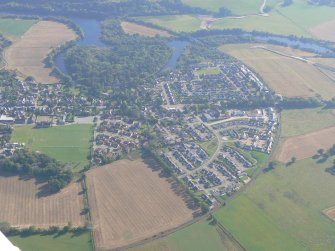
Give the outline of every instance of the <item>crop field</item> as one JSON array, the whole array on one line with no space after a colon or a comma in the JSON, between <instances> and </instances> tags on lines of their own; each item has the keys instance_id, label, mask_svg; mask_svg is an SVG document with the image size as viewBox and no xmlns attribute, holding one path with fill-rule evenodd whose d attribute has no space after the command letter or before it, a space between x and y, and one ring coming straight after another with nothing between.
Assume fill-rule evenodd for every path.
<instances>
[{"instance_id":1,"label":"crop field","mask_svg":"<svg viewBox=\"0 0 335 251\"><path fill-rule=\"evenodd\" d=\"M289 137L301 135L309 133L330 127L335 126L335 110L331 109L313 108L315 109L300 109L284 110L281 115L282 121L282 126L281 137Z\"/></svg>"},{"instance_id":2,"label":"crop field","mask_svg":"<svg viewBox=\"0 0 335 251\"><path fill-rule=\"evenodd\" d=\"M64 226L71 222L73 226L84 226L84 218L81 214L83 207L83 195L80 195L81 189L80 184L74 183L65 188L59 193L51 195L45 195L42 189L45 183L40 183L33 179L24 179L17 176L9 176L1 172L0 181L0 220L7 222L16 227L25 227L34 226L43 228L47 228L50 226Z\"/></svg>"},{"instance_id":3,"label":"crop field","mask_svg":"<svg viewBox=\"0 0 335 251\"><path fill-rule=\"evenodd\" d=\"M335 139L335 127L328 128L317 131L303 135L292 137L285 139L281 142L278 150L275 155L277 160L283 162L288 162L292 157L296 157L298 159L303 159L314 156L319 148L328 149L335 143L334 137Z\"/></svg>"},{"instance_id":4,"label":"crop field","mask_svg":"<svg viewBox=\"0 0 335 251\"><path fill-rule=\"evenodd\" d=\"M297 250L332 250L335 245L335 223L325 216L323 212L325 208L329 208L335 205L335 199L334 194L330 191L335 191L335 176L329 170L333 160L329 159L326 163L318 164L314 159L306 159L297 162L287 167L283 165L278 165L272 170L259 176L240 196L230 202L215 214L216 218L223 224L246 249L251 251L286 250L294 251Z\"/></svg>"},{"instance_id":5,"label":"crop field","mask_svg":"<svg viewBox=\"0 0 335 251\"><path fill-rule=\"evenodd\" d=\"M160 16L146 17L142 17L138 18L139 20L154 24L175 32L191 32L199 30L201 25L201 20L195 16L189 15L171 15L167 16Z\"/></svg>"},{"instance_id":6,"label":"crop field","mask_svg":"<svg viewBox=\"0 0 335 251\"><path fill-rule=\"evenodd\" d=\"M333 32L335 29L335 18L334 20L327 22L321 24L314 27L310 29L311 33L318 38L323 39L321 40L326 40L335 42L335 33Z\"/></svg>"},{"instance_id":7,"label":"crop field","mask_svg":"<svg viewBox=\"0 0 335 251\"><path fill-rule=\"evenodd\" d=\"M205 220L201 220L201 221L191 225L168 236L148 243L141 246L129 249L129 251L159 251L163 250L184 251L201 251L205 250L216 251L239 251L238 247L231 241L219 230L217 226L211 225L210 221Z\"/></svg>"},{"instance_id":8,"label":"crop field","mask_svg":"<svg viewBox=\"0 0 335 251\"><path fill-rule=\"evenodd\" d=\"M127 33L133 35L133 34L137 34L145 36L153 37L157 35L161 36L162 37L171 37L171 34L166 31L148 27L143 25L138 24L129 22L122 22L121 25L122 29Z\"/></svg>"},{"instance_id":9,"label":"crop field","mask_svg":"<svg viewBox=\"0 0 335 251\"><path fill-rule=\"evenodd\" d=\"M78 235L74 235L70 233L66 233L68 234L63 234L59 236L55 235L35 235L27 237L16 236L14 237L9 237L10 241L16 246L25 251L68 251L93 251L89 233L85 233Z\"/></svg>"},{"instance_id":10,"label":"crop field","mask_svg":"<svg viewBox=\"0 0 335 251\"><path fill-rule=\"evenodd\" d=\"M13 19L9 19L3 18L1 19L0 20L0 34L1 34L11 40L14 40L20 37L33 25L38 21L36 20L29 20Z\"/></svg>"},{"instance_id":11,"label":"crop field","mask_svg":"<svg viewBox=\"0 0 335 251\"><path fill-rule=\"evenodd\" d=\"M225 45L220 47L221 50L235 57L243 62L260 75L268 86L274 90L274 91L287 97L314 97L319 95L325 99L330 99L335 96L335 85L333 80L326 76L313 66L298 60L287 57L255 47L251 44L244 44L242 45ZM273 46L270 48L276 48L277 51L281 51L280 46Z\"/></svg>"},{"instance_id":12,"label":"crop field","mask_svg":"<svg viewBox=\"0 0 335 251\"><path fill-rule=\"evenodd\" d=\"M68 41L73 40L76 38L75 32L63 24L50 21L40 21L35 24L19 39L14 42L9 48L5 50L5 60L7 64L7 68L16 70L25 76L32 76L39 83L55 83L59 81L52 75L52 68L46 68L43 62L52 49L61 45Z\"/></svg>"},{"instance_id":13,"label":"crop field","mask_svg":"<svg viewBox=\"0 0 335 251\"><path fill-rule=\"evenodd\" d=\"M139 159L135 161L121 160L113 163L109 165L91 170L87 174L87 182L89 201L92 214L93 226L93 232L96 245L99 250L118 248L139 241L146 239L165 231L180 226L180 225L193 219L195 213L193 204L176 183L170 179L161 177L156 163L148 159Z\"/></svg>"},{"instance_id":14,"label":"crop field","mask_svg":"<svg viewBox=\"0 0 335 251\"><path fill-rule=\"evenodd\" d=\"M92 126L84 124L74 125L60 126L48 128L35 129L30 126L18 126L14 127L14 131L11 140L13 142L24 143L29 149L42 152L60 161L67 163L71 163L75 165L75 170L79 170L89 163L87 157L89 152Z\"/></svg>"}]
</instances>

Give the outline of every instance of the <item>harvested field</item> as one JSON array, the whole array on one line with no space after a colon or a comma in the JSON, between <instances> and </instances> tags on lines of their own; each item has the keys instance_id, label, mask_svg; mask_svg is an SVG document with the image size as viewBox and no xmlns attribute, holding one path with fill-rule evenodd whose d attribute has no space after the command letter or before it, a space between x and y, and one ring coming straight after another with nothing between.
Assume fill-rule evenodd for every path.
<instances>
[{"instance_id":1,"label":"harvested field","mask_svg":"<svg viewBox=\"0 0 335 251\"><path fill-rule=\"evenodd\" d=\"M5 52L5 58L8 69L14 69L25 76L32 76L38 83L54 83L58 82L57 78L52 75L52 68L46 68L43 62L52 49L58 47L68 41L76 39L76 33L64 24L50 21L40 21L34 25L19 39L14 42Z\"/></svg>"},{"instance_id":2,"label":"harvested field","mask_svg":"<svg viewBox=\"0 0 335 251\"><path fill-rule=\"evenodd\" d=\"M313 97L321 95L325 99L330 99L335 96L335 86L334 81L312 65L262 49L258 48L252 48L254 44L245 44L243 45L227 45L221 46L221 50L235 57L243 62L260 75L268 86L274 90L275 92L287 97L305 97L303 98ZM286 53L287 49L283 50L281 46L271 46L269 48ZM295 52L294 55L302 56L302 53Z\"/></svg>"},{"instance_id":3,"label":"harvested field","mask_svg":"<svg viewBox=\"0 0 335 251\"><path fill-rule=\"evenodd\" d=\"M325 40L331 41L335 42L335 20L331 20L333 21L329 21L316 26L310 29L310 32L315 36L320 39Z\"/></svg>"},{"instance_id":4,"label":"harvested field","mask_svg":"<svg viewBox=\"0 0 335 251\"><path fill-rule=\"evenodd\" d=\"M21 179L17 176L7 176L2 173L0 177L0 221L5 221L16 227L23 227L34 226L42 228L47 228L50 226L64 226L71 222L73 226L84 226L84 218L81 214L83 207L83 195L79 195L81 188L80 184L74 183L70 185L57 194L46 196L41 192L44 184L37 184L35 179L31 179L25 180Z\"/></svg>"},{"instance_id":5,"label":"harvested field","mask_svg":"<svg viewBox=\"0 0 335 251\"><path fill-rule=\"evenodd\" d=\"M335 221L335 207L331 207L333 208L326 209L324 212L329 218Z\"/></svg>"},{"instance_id":6,"label":"harvested field","mask_svg":"<svg viewBox=\"0 0 335 251\"><path fill-rule=\"evenodd\" d=\"M122 22L121 25L123 30L127 33L133 35L133 34L137 34L150 37L155 37L153 36L159 35L162 37L171 37L171 35L169 32L162 30L152 28L134 23L128 22Z\"/></svg>"},{"instance_id":7,"label":"harvested field","mask_svg":"<svg viewBox=\"0 0 335 251\"><path fill-rule=\"evenodd\" d=\"M153 236L170 229L177 227L182 224L193 219L195 212L193 209L194 205L177 184L173 180L163 177L156 163L151 160L144 159L134 161L126 160L117 161L112 164L92 170L87 173L87 182L89 201L92 214L93 226L93 232L96 245L99 250L111 249L121 247Z\"/></svg>"},{"instance_id":8,"label":"harvested field","mask_svg":"<svg viewBox=\"0 0 335 251\"><path fill-rule=\"evenodd\" d=\"M325 149L329 149L335 142L335 127L332 127L324 129L318 131L299 136L293 137L288 138L283 140L280 145L278 150L276 154L276 160L283 162L288 162L292 157L296 157L298 160L307 158L312 156L316 154L317 150L321 148Z\"/></svg>"}]
</instances>

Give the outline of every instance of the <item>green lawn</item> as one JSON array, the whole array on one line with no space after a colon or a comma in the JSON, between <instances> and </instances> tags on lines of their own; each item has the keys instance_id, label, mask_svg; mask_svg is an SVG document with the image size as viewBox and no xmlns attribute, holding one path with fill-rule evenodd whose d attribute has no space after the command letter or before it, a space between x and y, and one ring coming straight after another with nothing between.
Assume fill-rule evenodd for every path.
<instances>
[{"instance_id":1,"label":"green lawn","mask_svg":"<svg viewBox=\"0 0 335 251\"><path fill-rule=\"evenodd\" d=\"M139 19L139 20L154 24L175 32L192 32L200 29L201 21L196 16L188 15L170 15L168 16L163 16L143 17L136 18Z\"/></svg>"},{"instance_id":2,"label":"green lawn","mask_svg":"<svg viewBox=\"0 0 335 251\"><path fill-rule=\"evenodd\" d=\"M317 164L315 160L310 159L306 159L297 162L289 167L282 166L278 166L273 170L260 176L247 190L234 200L229 203L215 214L219 221L244 245L247 250L255 250L259 251L264 250L333 250L335 246L335 223L323 215L322 211L327 208L335 206L335 197L333 191L335 191L335 176L324 170L332 166L332 159L322 164Z\"/></svg>"},{"instance_id":3,"label":"green lawn","mask_svg":"<svg viewBox=\"0 0 335 251\"><path fill-rule=\"evenodd\" d=\"M23 251L93 251L89 233L82 234L78 236L74 236L69 233L58 237L49 235L35 235L27 237L23 237L17 236L9 238L12 243Z\"/></svg>"},{"instance_id":4,"label":"green lawn","mask_svg":"<svg viewBox=\"0 0 335 251\"><path fill-rule=\"evenodd\" d=\"M210 225L208 221L202 219L201 221L168 236L158 240L149 243L142 246L130 249L132 251L158 251L162 250L181 251L202 251L206 250L211 251L220 251L233 250L226 248L235 245L228 240L222 241L218 232L216 226Z\"/></svg>"},{"instance_id":5,"label":"green lawn","mask_svg":"<svg viewBox=\"0 0 335 251\"><path fill-rule=\"evenodd\" d=\"M319 108L313 109L302 109L284 110L282 113L282 128L281 137L288 137L300 135L323 129L328 127L335 126L335 110L330 110Z\"/></svg>"},{"instance_id":6,"label":"green lawn","mask_svg":"<svg viewBox=\"0 0 335 251\"><path fill-rule=\"evenodd\" d=\"M6 37L10 39L15 39L21 37L31 26L37 22L37 20L30 20L12 19L0 19L0 33Z\"/></svg>"},{"instance_id":7,"label":"green lawn","mask_svg":"<svg viewBox=\"0 0 335 251\"><path fill-rule=\"evenodd\" d=\"M42 152L54 158L63 162L72 163L76 165L78 171L84 166L88 164L89 162L87 158L89 152L91 135L92 135L92 125L69 125L65 126L61 126L39 129L35 129L30 126L15 126L11 141L16 142L25 143L29 149Z\"/></svg>"}]
</instances>

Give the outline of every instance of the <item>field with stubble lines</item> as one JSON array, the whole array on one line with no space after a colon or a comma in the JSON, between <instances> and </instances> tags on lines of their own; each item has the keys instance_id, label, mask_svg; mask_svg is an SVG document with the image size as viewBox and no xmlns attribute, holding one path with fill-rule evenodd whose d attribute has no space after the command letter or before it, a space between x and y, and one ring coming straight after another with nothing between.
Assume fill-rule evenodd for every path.
<instances>
[{"instance_id":1,"label":"field with stubble lines","mask_svg":"<svg viewBox=\"0 0 335 251\"><path fill-rule=\"evenodd\" d=\"M93 233L96 245L99 250L103 250L112 249L125 246L160 234L160 233L179 226L193 219L195 211L192 203L177 184L170 178L161 177L161 172L158 168L157 164L151 160L145 159L140 159L135 161L123 160L92 170L87 173L87 182L89 201L92 215L93 225Z\"/></svg>"},{"instance_id":2,"label":"field with stubble lines","mask_svg":"<svg viewBox=\"0 0 335 251\"><path fill-rule=\"evenodd\" d=\"M46 196L41 193L44 184L37 184L35 179L22 179L17 176L8 176L2 173L1 172L0 181L0 221L7 222L16 227L24 227L35 226L41 228L47 228L50 226L64 226L71 222L73 226L84 226L84 218L81 214L83 207L83 195L80 194L81 190L80 184L74 183L65 188L60 192L56 194Z\"/></svg>"},{"instance_id":3,"label":"field with stubble lines","mask_svg":"<svg viewBox=\"0 0 335 251\"><path fill-rule=\"evenodd\" d=\"M48 54L55 48L60 46L70 40L74 40L77 36L74 31L69 28L64 24L51 21L39 21L30 28L21 38L16 40L5 52L5 60L8 69L15 70L25 76L32 76L37 82L49 84L58 82L58 79L52 75L52 69L45 66L44 61Z\"/></svg>"}]
</instances>

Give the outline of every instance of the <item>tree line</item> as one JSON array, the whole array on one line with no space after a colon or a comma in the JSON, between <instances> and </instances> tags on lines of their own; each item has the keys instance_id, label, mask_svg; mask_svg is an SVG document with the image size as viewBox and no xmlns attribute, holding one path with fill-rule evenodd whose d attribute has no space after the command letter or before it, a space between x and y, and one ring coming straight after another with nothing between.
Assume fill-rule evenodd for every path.
<instances>
[{"instance_id":1,"label":"tree line","mask_svg":"<svg viewBox=\"0 0 335 251\"><path fill-rule=\"evenodd\" d=\"M73 177L72 171L63 164L56 160L44 154L36 152L31 152L27 150L23 149L24 150L17 150L12 156L8 158L4 158L4 157L0 159L0 170L14 174L23 175L30 175L34 177L39 178L47 182L47 186L48 192L53 193L58 192L72 181Z\"/></svg>"}]
</instances>

